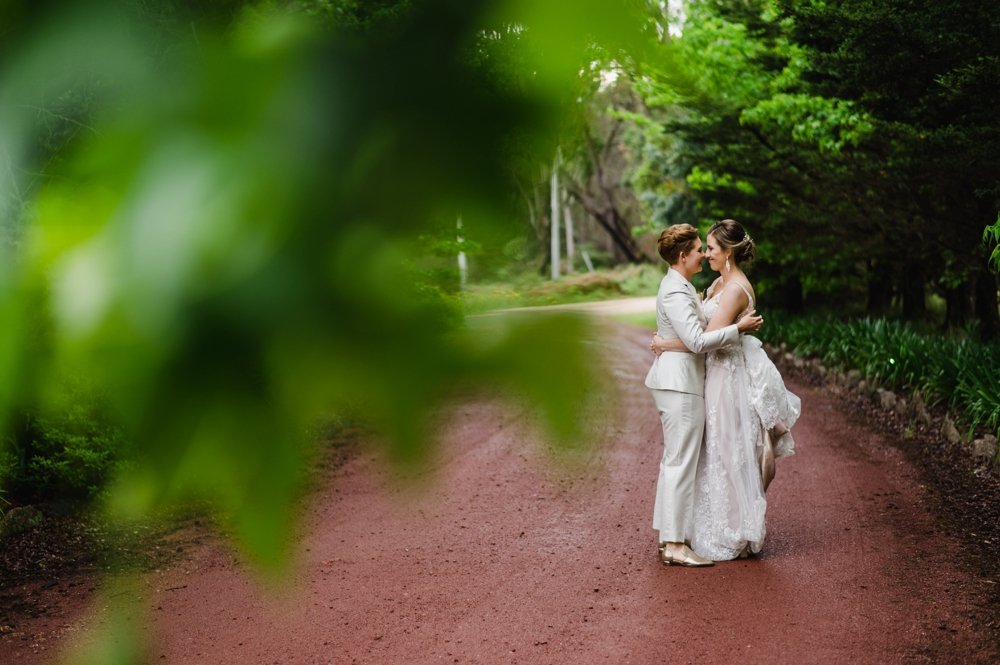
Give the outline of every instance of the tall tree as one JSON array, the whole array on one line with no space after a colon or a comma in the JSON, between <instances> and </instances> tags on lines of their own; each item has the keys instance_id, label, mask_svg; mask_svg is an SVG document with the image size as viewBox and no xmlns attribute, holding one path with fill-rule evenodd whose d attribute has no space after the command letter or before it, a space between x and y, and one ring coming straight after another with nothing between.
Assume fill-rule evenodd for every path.
<instances>
[{"instance_id":1,"label":"tall tree","mask_svg":"<svg viewBox=\"0 0 1000 665\"><path fill-rule=\"evenodd\" d=\"M1000 200L1000 124L995 111L1000 101L1000 89L994 84L1000 75L1000 21L993 3L983 0L927 1L875 3L864 0L847 0L835 3L781 3L784 15L793 20L795 40L806 49L808 65L803 76L813 91L853 101L876 119L878 129L889 145L883 160L892 189L882 187L881 199L911 213L886 236L898 248L901 285L922 305L921 293L925 284L941 291L948 300L949 318L959 324L970 310L966 302L975 297L975 312L987 337L1000 333L996 304L996 282L986 271L986 257L980 239L984 228L994 221ZM910 304L910 313L923 314L918 304Z\"/></svg>"},{"instance_id":2,"label":"tall tree","mask_svg":"<svg viewBox=\"0 0 1000 665\"><path fill-rule=\"evenodd\" d=\"M660 132L645 130L638 142L640 149L684 176L686 189L706 222L725 216L745 220L763 245L758 273L764 292L782 292L787 305L825 301L840 308L867 301L866 312L882 315L893 300L909 318L924 318L927 290L941 294L949 303L949 320L957 324L973 312L987 335L996 334L996 280L986 273L981 234L997 215L998 158L995 86L988 86L997 71L997 20L984 1L943 3L785 2L716 0L687 4L688 19L680 37L661 41L664 66L637 66L636 83Z\"/></svg>"}]
</instances>

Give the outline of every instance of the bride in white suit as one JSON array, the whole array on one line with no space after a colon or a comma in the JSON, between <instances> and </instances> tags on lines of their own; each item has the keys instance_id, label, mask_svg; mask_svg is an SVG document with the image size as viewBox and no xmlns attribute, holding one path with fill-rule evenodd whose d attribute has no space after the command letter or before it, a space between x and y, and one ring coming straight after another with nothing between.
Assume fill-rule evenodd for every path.
<instances>
[{"instance_id":1,"label":"bride in white suit","mask_svg":"<svg viewBox=\"0 0 1000 665\"><path fill-rule=\"evenodd\" d=\"M799 416L801 405L798 397L787 391L779 374L754 337L745 336L739 344L713 349L707 356L704 392L706 411L703 448L699 459L695 481L694 522L691 547L700 555L716 561L736 558L760 551L765 537L766 488L774 473L774 459L794 453L790 429ZM754 291L742 268L754 258L755 250L752 239L736 220L724 220L713 225L707 236L709 266L722 274L708 290L700 309L709 322L707 330L727 330L739 316L755 307ZM660 356L693 356L702 350L683 341L683 345L660 334L650 346Z\"/></svg>"},{"instance_id":2,"label":"bride in white suit","mask_svg":"<svg viewBox=\"0 0 1000 665\"><path fill-rule=\"evenodd\" d=\"M661 353L655 359L644 384L650 389L660 415L664 439L664 448L659 470L652 528L659 531L661 559L667 565L708 566L714 563L697 555L689 545L694 533L695 475L699 459L705 422L705 365L703 353L738 343L740 333L758 329L763 321L750 310L737 322L709 333L705 332L706 321L690 278L702 269L702 241L695 228L686 223L667 228L658 239L658 251L670 267L661 282L657 297L657 332L662 339L671 340L695 353Z\"/></svg>"}]
</instances>

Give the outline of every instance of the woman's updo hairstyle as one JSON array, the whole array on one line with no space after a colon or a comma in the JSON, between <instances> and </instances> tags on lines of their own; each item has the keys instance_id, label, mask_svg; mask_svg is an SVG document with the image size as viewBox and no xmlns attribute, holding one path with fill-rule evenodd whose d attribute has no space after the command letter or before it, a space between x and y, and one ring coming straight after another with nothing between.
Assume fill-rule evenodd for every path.
<instances>
[{"instance_id":1,"label":"woman's updo hairstyle","mask_svg":"<svg viewBox=\"0 0 1000 665\"><path fill-rule=\"evenodd\" d=\"M689 224L678 224L669 227L662 232L657 243L658 253L668 265L672 265L676 263L682 253L694 251L696 242L700 244L701 240L697 230Z\"/></svg>"},{"instance_id":2,"label":"woman's updo hairstyle","mask_svg":"<svg viewBox=\"0 0 1000 665\"><path fill-rule=\"evenodd\" d=\"M731 249L733 258L736 263L742 265L750 263L755 257L755 246L751 237L745 230L740 223L732 219L724 219L714 224L708 232L723 249Z\"/></svg>"}]
</instances>

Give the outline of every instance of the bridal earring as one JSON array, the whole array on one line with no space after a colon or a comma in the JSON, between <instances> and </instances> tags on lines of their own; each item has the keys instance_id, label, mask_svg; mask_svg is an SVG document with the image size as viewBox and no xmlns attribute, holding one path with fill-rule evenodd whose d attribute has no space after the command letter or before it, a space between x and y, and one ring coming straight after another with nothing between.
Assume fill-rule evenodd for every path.
<instances>
[{"instance_id":1,"label":"bridal earring","mask_svg":"<svg viewBox=\"0 0 1000 665\"><path fill-rule=\"evenodd\" d=\"M731 272L731 267L730 262L728 257L727 256L725 263L725 268L727 272Z\"/></svg>"}]
</instances>

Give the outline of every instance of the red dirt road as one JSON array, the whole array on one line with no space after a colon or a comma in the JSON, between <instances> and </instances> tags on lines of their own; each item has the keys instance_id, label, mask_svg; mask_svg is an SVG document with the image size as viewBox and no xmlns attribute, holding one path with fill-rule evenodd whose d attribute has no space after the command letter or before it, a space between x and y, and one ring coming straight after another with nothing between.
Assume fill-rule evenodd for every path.
<instances>
[{"instance_id":1,"label":"red dirt road","mask_svg":"<svg viewBox=\"0 0 1000 665\"><path fill-rule=\"evenodd\" d=\"M556 467L514 409L484 400L457 407L427 481L416 489L402 487L373 455L363 452L330 473L329 482L313 495L292 577L278 593L261 588L219 543L211 542L139 584L152 639L149 662L176 664L611 663L835 663L994 662L999 647L974 627L991 586L960 566L957 544L938 530L926 493L900 451L859 425L820 389L789 383L803 401L803 416L795 428L798 455L779 461L777 477L769 492L768 537L761 557L699 570L659 565L651 516L661 441L658 418L642 380L650 360L647 331L613 324L608 333L619 354L610 368L620 396L602 424L601 444L581 465ZM0 663L45 662L27 646L0 640Z\"/></svg>"}]
</instances>

